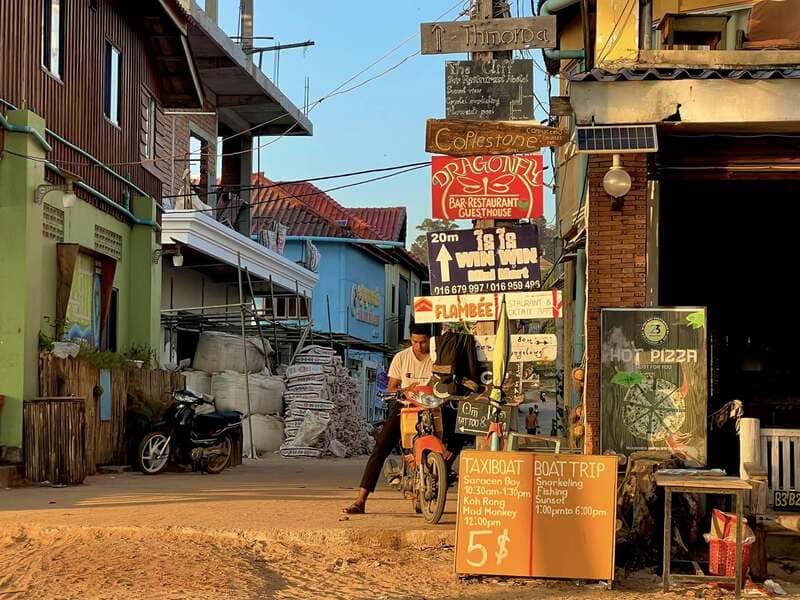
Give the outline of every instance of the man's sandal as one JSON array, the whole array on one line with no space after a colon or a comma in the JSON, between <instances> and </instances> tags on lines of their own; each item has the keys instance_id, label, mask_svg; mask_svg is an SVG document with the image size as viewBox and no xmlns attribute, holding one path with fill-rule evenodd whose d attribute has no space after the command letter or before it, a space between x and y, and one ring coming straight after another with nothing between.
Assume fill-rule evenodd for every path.
<instances>
[{"instance_id":1,"label":"man's sandal","mask_svg":"<svg viewBox=\"0 0 800 600\"><path fill-rule=\"evenodd\" d=\"M343 513L351 515L364 514L366 513L364 507L356 503L354 503L349 506L341 510Z\"/></svg>"}]
</instances>

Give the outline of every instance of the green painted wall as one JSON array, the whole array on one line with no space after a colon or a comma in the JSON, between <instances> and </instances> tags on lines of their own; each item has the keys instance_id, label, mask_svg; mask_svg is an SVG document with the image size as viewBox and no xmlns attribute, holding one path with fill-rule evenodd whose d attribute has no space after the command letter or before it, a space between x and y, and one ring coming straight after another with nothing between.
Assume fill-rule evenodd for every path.
<instances>
[{"instance_id":1,"label":"green painted wall","mask_svg":"<svg viewBox=\"0 0 800 600\"><path fill-rule=\"evenodd\" d=\"M33 202L35 188L43 179L43 163L23 158L6 153L0 161L0 285L2 289L0 296L0 394L5 395L5 403L0 413L0 447L20 448L22 444L22 399L38 395L38 337L41 315L42 214L42 207ZM8 151L27 156L44 158L43 151L29 134L6 132L4 147ZM6 116L13 125L34 127L44 136L45 123L41 118L28 111L10 111Z\"/></svg>"},{"instance_id":2,"label":"green painted wall","mask_svg":"<svg viewBox=\"0 0 800 600\"><path fill-rule=\"evenodd\" d=\"M22 399L38 396L38 344L40 331L52 337L56 317L57 241L43 236L43 207L32 202L36 187L44 182L44 163L6 153L0 160L0 332L0 393L6 396L5 405L0 411L0 448L19 448L22 444ZM124 223L78 199L75 207L64 209L62 191L50 191L43 202L64 213L64 242L75 243L90 249L95 249L95 224L122 236L122 259L118 261L114 280L118 301L117 338L119 351L125 351L134 344L146 345L158 351L160 340L161 265L152 263L153 252L158 248L156 233L151 226ZM37 158L45 158L44 152L29 134L5 132L4 147L11 152ZM43 135L45 124L41 118L29 111L11 111L7 115L12 125L34 125ZM148 198L133 198L132 212L139 218L156 221L155 203Z\"/></svg>"}]
</instances>

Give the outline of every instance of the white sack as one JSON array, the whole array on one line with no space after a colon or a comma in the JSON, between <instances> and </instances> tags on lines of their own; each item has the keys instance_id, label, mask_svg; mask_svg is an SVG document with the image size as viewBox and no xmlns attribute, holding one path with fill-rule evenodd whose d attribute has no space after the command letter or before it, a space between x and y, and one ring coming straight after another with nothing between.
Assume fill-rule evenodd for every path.
<instances>
[{"instance_id":1,"label":"white sack","mask_svg":"<svg viewBox=\"0 0 800 600\"><path fill-rule=\"evenodd\" d=\"M280 377L249 374L250 406L252 414L270 415L283 415L283 397L285 390L283 381ZM238 411L246 415L248 410L245 375L230 371L213 374L211 389L217 409L221 411Z\"/></svg>"}]
</instances>

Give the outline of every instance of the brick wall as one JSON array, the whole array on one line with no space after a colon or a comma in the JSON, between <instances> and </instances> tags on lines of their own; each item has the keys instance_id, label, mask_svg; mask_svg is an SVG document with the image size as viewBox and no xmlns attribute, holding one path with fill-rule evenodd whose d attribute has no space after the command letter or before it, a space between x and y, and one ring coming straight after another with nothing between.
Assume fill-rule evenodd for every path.
<instances>
[{"instance_id":1,"label":"brick wall","mask_svg":"<svg viewBox=\"0 0 800 600\"><path fill-rule=\"evenodd\" d=\"M625 197L621 210L612 210L612 200L603 189L602 181L612 162L611 155L592 155L589 159L589 209L587 235L587 287L588 293L586 339L587 364L586 411L586 430L585 447L588 452L600 452L599 407L599 377L601 338L600 310L604 308L645 306L647 258L647 156L642 154L624 154L622 164L633 180L631 190Z\"/></svg>"}]
</instances>

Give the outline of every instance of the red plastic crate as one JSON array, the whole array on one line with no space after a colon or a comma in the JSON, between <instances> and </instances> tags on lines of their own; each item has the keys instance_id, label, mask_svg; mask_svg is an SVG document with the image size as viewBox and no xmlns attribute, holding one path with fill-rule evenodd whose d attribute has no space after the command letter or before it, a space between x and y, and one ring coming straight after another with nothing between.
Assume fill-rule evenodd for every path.
<instances>
[{"instance_id":1,"label":"red plastic crate","mask_svg":"<svg viewBox=\"0 0 800 600\"><path fill-rule=\"evenodd\" d=\"M709 574L731 577L735 577L736 557L736 543L723 540L710 540L709 565ZM749 572L751 557L751 550L752 544L743 544L742 551L742 571L741 578L742 586L744 586Z\"/></svg>"}]
</instances>

